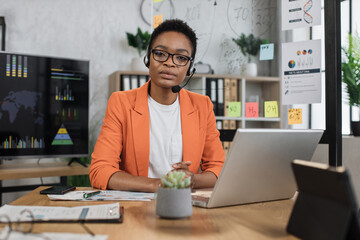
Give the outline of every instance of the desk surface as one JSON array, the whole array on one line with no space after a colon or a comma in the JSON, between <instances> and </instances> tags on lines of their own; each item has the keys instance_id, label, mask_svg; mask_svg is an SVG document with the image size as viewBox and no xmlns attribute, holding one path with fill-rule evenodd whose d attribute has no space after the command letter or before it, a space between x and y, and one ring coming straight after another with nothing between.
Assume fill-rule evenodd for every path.
<instances>
[{"instance_id":1,"label":"desk surface","mask_svg":"<svg viewBox=\"0 0 360 240\"><path fill-rule=\"evenodd\" d=\"M203 239L209 240L214 239L278 239L298 239L291 235L287 234L285 230L293 204L293 200L284 200L264 203L252 204L213 209L193 208L193 215L189 218L177 220L168 220L159 218L155 214L155 201L147 202L141 202L121 201L120 205L124 206L124 222L121 224L112 223L98 224L85 224L96 234L105 234L109 235L108 240L123 239L184 239L189 240L194 239L198 240ZM11 204L16 205L51 206L80 206L86 204L102 204L111 202L86 202L64 201L49 201L46 195L40 195L39 191L45 187L40 187L11 203ZM35 224L33 232L68 232L85 233L85 231L78 223L65 223L61 224L45 223ZM84 190L89 188L78 188L78 190Z\"/></svg>"}]
</instances>

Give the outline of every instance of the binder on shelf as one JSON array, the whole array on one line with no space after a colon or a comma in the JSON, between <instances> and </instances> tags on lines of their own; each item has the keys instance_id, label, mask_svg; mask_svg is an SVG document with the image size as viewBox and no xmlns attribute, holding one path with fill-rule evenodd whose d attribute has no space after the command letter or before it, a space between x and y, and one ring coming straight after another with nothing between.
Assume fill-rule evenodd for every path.
<instances>
[{"instance_id":1,"label":"binder on shelf","mask_svg":"<svg viewBox=\"0 0 360 240\"><path fill-rule=\"evenodd\" d=\"M230 129L229 120L223 120L222 127L222 129Z\"/></svg>"},{"instance_id":2,"label":"binder on shelf","mask_svg":"<svg viewBox=\"0 0 360 240\"><path fill-rule=\"evenodd\" d=\"M217 80L213 78L206 78L206 95L209 96L210 99L213 104L214 110L214 114L217 115L218 115L217 104Z\"/></svg>"},{"instance_id":3,"label":"binder on shelf","mask_svg":"<svg viewBox=\"0 0 360 240\"><path fill-rule=\"evenodd\" d=\"M229 105L230 99L230 80L229 78L225 78L224 81L224 90L223 88L224 94L224 111L223 115L226 116L228 116ZM225 129L229 129L229 120L223 120L223 128Z\"/></svg>"},{"instance_id":4,"label":"binder on shelf","mask_svg":"<svg viewBox=\"0 0 360 240\"><path fill-rule=\"evenodd\" d=\"M139 80L137 75L131 75L131 89L135 89L139 87Z\"/></svg>"},{"instance_id":5,"label":"binder on shelf","mask_svg":"<svg viewBox=\"0 0 360 240\"><path fill-rule=\"evenodd\" d=\"M125 91L130 90L130 76L128 75L121 75L121 85L120 89L121 91Z\"/></svg>"},{"instance_id":6,"label":"binder on shelf","mask_svg":"<svg viewBox=\"0 0 360 240\"><path fill-rule=\"evenodd\" d=\"M139 78L139 87L143 86L147 81L147 76L145 75L140 75Z\"/></svg>"},{"instance_id":7,"label":"binder on shelf","mask_svg":"<svg viewBox=\"0 0 360 240\"><path fill-rule=\"evenodd\" d=\"M224 94L224 116L228 116L229 114L229 109L230 95L231 81L229 78L225 78L224 81L224 90L223 88ZM226 156L230 148L230 142L226 141L223 142L223 147L225 155ZM230 129L230 120L223 120L223 129Z\"/></svg>"},{"instance_id":8,"label":"binder on shelf","mask_svg":"<svg viewBox=\"0 0 360 240\"><path fill-rule=\"evenodd\" d=\"M223 143L223 147L225 155L226 156L228 154L230 147L231 142L227 141L224 141Z\"/></svg>"},{"instance_id":9,"label":"binder on shelf","mask_svg":"<svg viewBox=\"0 0 360 240\"><path fill-rule=\"evenodd\" d=\"M238 80L236 79L231 79L230 82L230 102L237 102L238 100ZM236 120L229 120L229 128L232 129L236 129Z\"/></svg>"},{"instance_id":10,"label":"binder on shelf","mask_svg":"<svg viewBox=\"0 0 360 240\"><path fill-rule=\"evenodd\" d=\"M217 101L218 103L217 94L217 80L215 79L211 79L211 100L214 106L214 111L215 115L218 115L218 109L217 104L218 106Z\"/></svg>"},{"instance_id":11,"label":"binder on shelf","mask_svg":"<svg viewBox=\"0 0 360 240\"><path fill-rule=\"evenodd\" d=\"M229 78L225 78L224 81L224 112L224 116L228 116L228 110L230 99L230 84L231 86L230 80Z\"/></svg>"},{"instance_id":12,"label":"binder on shelf","mask_svg":"<svg viewBox=\"0 0 360 240\"><path fill-rule=\"evenodd\" d=\"M215 114L220 116L224 114L224 79L220 78L218 79L217 80L217 114Z\"/></svg>"},{"instance_id":13,"label":"binder on shelf","mask_svg":"<svg viewBox=\"0 0 360 240\"><path fill-rule=\"evenodd\" d=\"M223 129L223 121L221 120L217 120L216 123L218 131L219 130Z\"/></svg>"}]
</instances>

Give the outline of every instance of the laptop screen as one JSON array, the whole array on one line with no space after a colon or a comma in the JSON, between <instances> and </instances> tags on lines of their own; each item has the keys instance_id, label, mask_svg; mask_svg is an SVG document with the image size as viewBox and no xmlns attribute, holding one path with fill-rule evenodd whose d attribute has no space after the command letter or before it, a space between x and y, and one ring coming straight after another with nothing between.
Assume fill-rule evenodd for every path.
<instances>
[{"instance_id":1,"label":"laptop screen","mask_svg":"<svg viewBox=\"0 0 360 240\"><path fill-rule=\"evenodd\" d=\"M266 201L291 198L294 194L296 190L296 183L291 168L291 162L295 159L299 159L310 160L315 150L324 130L303 130L281 129L260 129L237 129L237 130L218 180L216 184L211 198L208 204L216 206L223 206Z\"/></svg>"}]
</instances>

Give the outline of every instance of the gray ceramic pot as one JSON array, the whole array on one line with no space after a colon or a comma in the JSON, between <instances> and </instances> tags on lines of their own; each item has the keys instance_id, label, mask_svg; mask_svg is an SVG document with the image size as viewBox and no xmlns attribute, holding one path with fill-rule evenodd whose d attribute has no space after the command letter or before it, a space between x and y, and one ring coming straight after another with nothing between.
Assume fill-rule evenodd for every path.
<instances>
[{"instance_id":1,"label":"gray ceramic pot","mask_svg":"<svg viewBox=\"0 0 360 240\"><path fill-rule=\"evenodd\" d=\"M177 189L165 188L159 187L156 200L156 214L163 218L172 218L172 219L188 217L192 215L191 190L191 188Z\"/></svg>"}]
</instances>

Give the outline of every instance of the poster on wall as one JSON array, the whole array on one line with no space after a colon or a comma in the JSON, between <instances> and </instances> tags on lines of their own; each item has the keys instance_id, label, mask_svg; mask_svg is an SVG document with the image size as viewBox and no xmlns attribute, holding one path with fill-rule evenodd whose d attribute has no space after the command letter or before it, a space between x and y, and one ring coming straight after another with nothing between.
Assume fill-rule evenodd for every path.
<instances>
[{"instance_id":1,"label":"poster on wall","mask_svg":"<svg viewBox=\"0 0 360 240\"><path fill-rule=\"evenodd\" d=\"M320 103L321 101L321 40L310 40L310 41L283 43L282 46L282 100L282 105Z\"/></svg>"},{"instance_id":2,"label":"poster on wall","mask_svg":"<svg viewBox=\"0 0 360 240\"><path fill-rule=\"evenodd\" d=\"M287 30L304 27L309 27L321 24L321 0L282 0L282 9L281 13L282 17L282 30Z\"/></svg>"}]
</instances>

